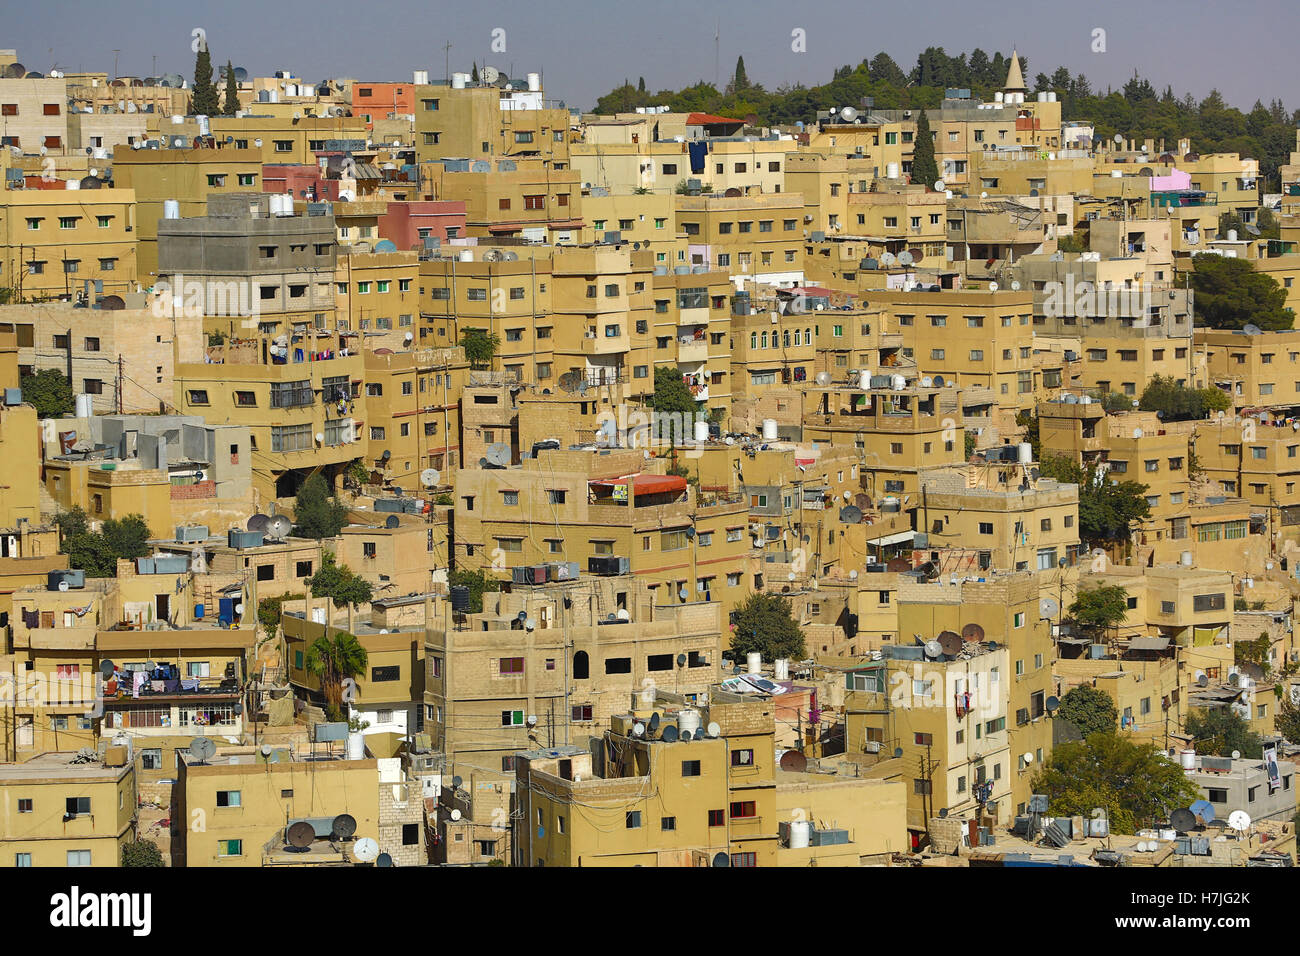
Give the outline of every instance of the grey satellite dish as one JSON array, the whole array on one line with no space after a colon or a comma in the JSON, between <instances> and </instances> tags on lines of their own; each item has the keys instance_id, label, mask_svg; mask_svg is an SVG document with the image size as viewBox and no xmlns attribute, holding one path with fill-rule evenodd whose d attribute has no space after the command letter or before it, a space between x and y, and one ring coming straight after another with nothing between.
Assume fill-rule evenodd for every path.
<instances>
[{"instance_id":1,"label":"grey satellite dish","mask_svg":"<svg viewBox=\"0 0 1300 956\"><path fill-rule=\"evenodd\" d=\"M895 264L897 260L893 253L885 252L880 256L879 260L881 267L889 267Z\"/></svg>"},{"instance_id":2,"label":"grey satellite dish","mask_svg":"<svg viewBox=\"0 0 1300 956\"><path fill-rule=\"evenodd\" d=\"M847 505L840 510L839 516L840 522L851 524L856 524L861 522L863 515L861 509L854 505Z\"/></svg>"},{"instance_id":3,"label":"grey satellite dish","mask_svg":"<svg viewBox=\"0 0 1300 956\"><path fill-rule=\"evenodd\" d=\"M1204 674L1197 675L1197 685L1202 688L1208 686L1209 682L1208 676Z\"/></svg>"},{"instance_id":4,"label":"grey satellite dish","mask_svg":"<svg viewBox=\"0 0 1300 956\"><path fill-rule=\"evenodd\" d=\"M685 666L688 660L687 655L680 652L677 656L676 661L678 666L681 667Z\"/></svg>"},{"instance_id":5,"label":"grey satellite dish","mask_svg":"<svg viewBox=\"0 0 1300 956\"><path fill-rule=\"evenodd\" d=\"M661 739L666 742L673 742L677 741L679 736L677 727L672 725L668 725L663 728L661 735Z\"/></svg>"},{"instance_id":6,"label":"grey satellite dish","mask_svg":"<svg viewBox=\"0 0 1300 956\"><path fill-rule=\"evenodd\" d=\"M270 517L264 514L256 513L248 521L246 527L248 531L255 532L265 532L269 526L271 521Z\"/></svg>"},{"instance_id":7,"label":"grey satellite dish","mask_svg":"<svg viewBox=\"0 0 1300 956\"><path fill-rule=\"evenodd\" d=\"M422 484L426 487L433 487L437 486L440 480L440 472L432 467L421 472L420 479Z\"/></svg>"},{"instance_id":8,"label":"grey satellite dish","mask_svg":"<svg viewBox=\"0 0 1300 956\"><path fill-rule=\"evenodd\" d=\"M933 385L936 387L940 387L944 386L945 382L944 378L940 375L936 375L933 379Z\"/></svg>"},{"instance_id":9,"label":"grey satellite dish","mask_svg":"<svg viewBox=\"0 0 1300 956\"><path fill-rule=\"evenodd\" d=\"M709 738L717 738L721 732L721 727L719 723L715 722L710 722L707 727L707 733Z\"/></svg>"},{"instance_id":10,"label":"grey satellite dish","mask_svg":"<svg viewBox=\"0 0 1300 956\"><path fill-rule=\"evenodd\" d=\"M830 372L822 371L815 376L816 383L821 386L826 386L831 384L833 378Z\"/></svg>"},{"instance_id":11,"label":"grey satellite dish","mask_svg":"<svg viewBox=\"0 0 1300 956\"><path fill-rule=\"evenodd\" d=\"M1235 673L1229 675L1228 682L1231 686L1239 686L1240 682L1240 676Z\"/></svg>"},{"instance_id":12,"label":"grey satellite dish","mask_svg":"<svg viewBox=\"0 0 1300 956\"><path fill-rule=\"evenodd\" d=\"M315 838L315 831L313 825L306 821L299 821L290 825L286 833L286 842L292 847L299 849L304 849L310 846Z\"/></svg>"},{"instance_id":13,"label":"grey satellite dish","mask_svg":"<svg viewBox=\"0 0 1300 956\"><path fill-rule=\"evenodd\" d=\"M904 753L903 749L900 747L896 747L893 756L896 758L901 758Z\"/></svg>"},{"instance_id":14,"label":"grey satellite dish","mask_svg":"<svg viewBox=\"0 0 1300 956\"><path fill-rule=\"evenodd\" d=\"M214 741L209 738L203 737L197 737L192 740L188 750L191 758L197 763L201 764L205 762L215 755L217 749Z\"/></svg>"},{"instance_id":15,"label":"grey satellite dish","mask_svg":"<svg viewBox=\"0 0 1300 956\"><path fill-rule=\"evenodd\" d=\"M718 852L712 859L712 867L717 868L728 868L730 865L730 858L726 852Z\"/></svg>"},{"instance_id":16,"label":"grey satellite dish","mask_svg":"<svg viewBox=\"0 0 1300 956\"><path fill-rule=\"evenodd\" d=\"M1238 750L1234 750L1231 755L1232 759L1237 760L1241 759L1241 752Z\"/></svg>"},{"instance_id":17,"label":"grey satellite dish","mask_svg":"<svg viewBox=\"0 0 1300 956\"><path fill-rule=\"evenodd\" d=\"M365 837L356 841L353 850L354 854L359 861L368 863L373 862L378 858L380 852L378 844L373 838Z\"/></svg>"},{"instance_id":18,"label":"grey satellite dish","mask_svg":"<svg viewBox=\"0 0 1300 956\"><path fill-rule=\"evenodd\" d=\"M390 854L385 852L381 852L376 859L375 864L378 867L393 867L393 860Z\"/></svg>"},{"instance_id":19,"label":"grey satellite dish","mask_svg":"<svg viewBox=\"0 0 1300 956\"><path fill-rule=\"evenodd\" d=\"M335 817L332 824L332 833L334 837L340 840L348 840L355 834L357 827L357 821L352 815L344 813Z\"/></svg>"},{"instance_id":20,"label":"grey satellite dish","mask_svg":"<svg viewBox=\"0 0 1300 956\"><path fill-rule=\"evenodd\" d=\"M1170 824L1176 831L1185 833L1195 829L1197 825L1195 814L1191 810L1184 808L1180 808L1173 811L1170 817Z\"/></svg>"},{"instance_id":21,"label":"grey satellite dish","mask_svg":"<svg viewBox=\"0 0 1300 956\"><path fill-rule=\"evenodd\" d=\"M924 652L926 657L932 659L937 659L943 655L943 646L936 640L932 640L924 643Z\"/></svg>"},{"instance_id":22,"label":"grey satellite dish","mask_svg":"<svg viewBox=\"0 0 1300 956\"><path fill-rule=\"evenodd\" d=\"M1059 697L1051 696L1046 699L1045 704L1046 710L1050 712L1057 710L1059 708L1060 702Z\"/></svg>"},{"instance_id":23,"label":"grey satellite dish","mask_svg":"<svg viewBox=\"0 0 1300 956\"><path fill-rule=\"evenodd\" d=\"M702 727L696 729L694 732L693 739L698 741L706 739L707 733L705 729Z\"/></svg>"},{"instance_id":24,"label":"grey satellite dish","mask_svg":"<svg viewBox=\"0 0 1300 956\"><path fill-rule=\"evenodd\" d=\"M463 781L460 776L457 775L452 777L452 785L453 789L460 789L462 785Z\"/></svg>"},{"instance_id":25,"label":"grey satellite dish","mask_svg":"<svg viewBox=\"0 0 1300 956\"><path fill-rule=\"evenodd\" d=\"M1049 597L1040 598L1040 604L1039 609L1041 618L1049 619L1057 615L1060 609L1058 601Z\"/></svg>"},{"instance_id":26,"label":"grey satellite dish","mask_svg":"<svg viewBox=\"0 0 1300 956\"><path fill-rule=\"evenodd\" d=\"M105 680L110 679L113 675L115 670L115 666L113 661L105 658L100 665L100 673Z\"/></svg>"},{"instance_id":27,"label":"grey satellite dish","mask_svg":"<svg viewBox=\"0 0 1300 956\"><path fill-rule=\"evenodd\" d=\"M1245 325L1242 330L1244 334L1253 336L1262 334L1262 329L1255 324L1251 323Z\"/></svg>"},{"instance_id":28,"label":"grey satellite dish","mask_svg":"<svg viewBox=\"0 0 1300 956\"><path fill-rule=\"evenodd\" d=\"M660 723L660 716L658 712L656 712L649 718L649 729L652 733L658 730Z\"/></svg>"},{"instance_id":29,"label":"grey satellite dish","mask_svg":"<svg viewBox=\"0 0 1300 956\"><path fill-rule=\"evenodd\" d=\"M261 744L260 751L263 756L268 756L272 753L273 749L270 744Z\"/></svg>"},{"instance_id":30,"label":"grey satellite dish","mask_svg":"<svg viewBox=\"0 0 1300 956\"><path fill-rule=\"evenodd\" d=\"M511 451L511 447L508 443L491 443L487 448L485 453L485 457L489 465L496 467L506 467L510 465Z\"/></svg>"},{"instance_id":31,"label":"grey satellite dish","mask_svg":"<svg viewBox=\"0 0 1300 956\"><path fill-rule=\"evenodd\" d=\"M394 529L400 526L400 520L396 514L390 514L385 521L385 527L388 529Z\"/></svg>"},{"instance_id":32,"label":"grey satellite dish","mask_svg":"<svg viewBox=\"0 0 1300 956\"><path fill-rule=\"evenodd\" d=\"M497 68L490 66L484 66L480 73L480 79L483 83L490 84L494 84L499 79L501 74Z\"/></svg>"},{"instance_id":33,"label":"grey satellite dish","mask_svg":"<svg viewBox=\"0 0 1300 956\"><path fill-rule=\"evenodd\" d=\"M280 541L289 535L292 528L292 523L289 518L283 515L277 515L271 519L265 535L273 541Z\"/></svg>"},{"instance_id":34,"label":"grey satellite dish","mask_svg":"<svg viewBox=\"0 0 1300 956\"><path fill-rule=\"evenodd\" d=\"M898 254L897 259L898 263L903 266L907 266L912 264L913 258L910 252L904 250Z\"/></svg>"}]
</instances>

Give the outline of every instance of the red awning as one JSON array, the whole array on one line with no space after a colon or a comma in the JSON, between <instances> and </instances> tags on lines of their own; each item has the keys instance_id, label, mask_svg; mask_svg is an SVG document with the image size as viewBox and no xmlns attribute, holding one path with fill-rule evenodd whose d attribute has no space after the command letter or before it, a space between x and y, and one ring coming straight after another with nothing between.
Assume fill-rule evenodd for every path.
<instances>
[{"instance_id":1,"label":"red awning","mask_svg":"<svg viewBox=\"0 0 1300 956\"><path fill-rule=\"evenodd\" d=\"M646 474L639 474L620 478L600 479L589 482L592 488L610 488L631 482L633 495L638 496L650 494L672 493L684 491L687 486L686 478L681 476L666 476Z\"/></svg>"},{"instance_id":2,"label":"red awning","mask_svg":"<svg viewBox=\"0 0 1300 956\"><path fill-rule=\"evenodd\" d=\"M705 113L690 113L687 119L687 125L704 125L737 124L743 125L744 121L743 119L728 118Z\"/></svg>"}]
</instances>

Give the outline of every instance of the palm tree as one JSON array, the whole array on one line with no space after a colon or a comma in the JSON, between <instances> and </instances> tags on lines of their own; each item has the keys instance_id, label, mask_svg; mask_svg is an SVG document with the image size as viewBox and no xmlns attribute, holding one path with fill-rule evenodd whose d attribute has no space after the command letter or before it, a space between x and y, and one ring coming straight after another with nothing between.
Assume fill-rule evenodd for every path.
<instances>
[{"instance_id":1,"label":"palm tree","mask_svg":"<svg viewBox=\"0 0 1300 956\"><path fill-rule=\"evenodd\" d=\"M332 637L323 634L308 649L305 661L306 669L319 680L326 705L326 715L330 721L339 721L346 719L343 707L343 682L364 673L368 660L367 652L354 635L340 631Z\"/></svg>"}]
</instances>

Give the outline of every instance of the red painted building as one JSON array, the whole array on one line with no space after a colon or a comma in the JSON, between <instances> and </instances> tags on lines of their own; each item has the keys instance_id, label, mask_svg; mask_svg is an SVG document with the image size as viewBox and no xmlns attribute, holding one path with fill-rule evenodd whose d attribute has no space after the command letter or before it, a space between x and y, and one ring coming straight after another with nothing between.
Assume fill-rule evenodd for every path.
<instances>
[{"instance_id":1,"label":"red painted building","mask_svg":"<svg viewBox=\"0 0 1300 956\"><path fill-rule=\"evenodd\" d=\"M282 194L291 191L295 200L322 201L333 201L338 199L339 185L338 180L327 180L319 166L301 164L271 164L263 166L262 180L264 192Z\"/></svg>"},{"instance_id":2,"label":"red painted building","mask_svg":"<svg viewBox=\"0 0 1300 956\"><path fill-rule=\"evenodd\" d=\"M415 88L413 83L391 82L366 83L357 81L353 83L351 91L352 97L352 113L354 117L365 116L368 122L378 119L387 119L393 114L414 114Z\"/></svg>"},{"instance_id":3,"label":"red painted building","mask_svg":"<svg viewBox=\"0 0 1300 956\"><path fill-rule=\"evenodd\" d=\"M411 201L407 202L388 202L387 213L378 217L378 230L381 237L391 240L401 251L421 247L423 236L435 236L444 241L465 235L466 209L464 201Z\"/></svg>"}]
</instances>

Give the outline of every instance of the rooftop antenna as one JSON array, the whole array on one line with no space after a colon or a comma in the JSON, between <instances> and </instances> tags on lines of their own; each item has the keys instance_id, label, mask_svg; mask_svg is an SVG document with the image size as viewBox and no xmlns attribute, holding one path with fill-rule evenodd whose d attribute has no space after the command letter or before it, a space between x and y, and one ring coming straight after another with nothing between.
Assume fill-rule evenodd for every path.
<instances>
[{"instance_id":1,"label":"rooftop antenna","mask_svg":"<svg viewBox=\"0 0 1300 956\"><path fill-rule=\"evenodd\" d=\"M217 748L213 740L206 737L196 737L191 742L188 752L192 760L197 764L204 764L214 756Z\"/></svg>"},{"instance_id":2,"label":"rooftop antenna","mask_svg":"<svg viewBox=\"0 0 1300 956\"><path fill-rule=\"evenodd\" d=\"M286 832L286 841L290 847L296 850L305 850L311 845L315 838L315 831L313 825L306 821L298 821L289 826Z\"/></svg>"},{"instance_id":3,"label":"rooftop antenna","mask_svg":"<svg viewBox=\"0 0 1300 956\"><path fill-rule=\"evenodd\" d=\"M379 855L380 851L378 843L372 838L368 837L364 837L357 840L353 849L354 854L359 861L366 863L371 863L376 861Z\"/></svg>"}]
</instances>

